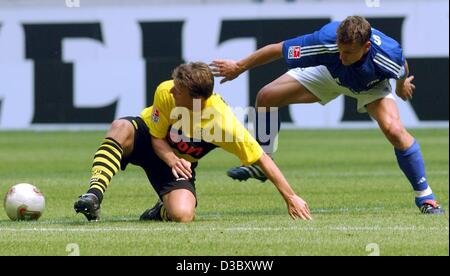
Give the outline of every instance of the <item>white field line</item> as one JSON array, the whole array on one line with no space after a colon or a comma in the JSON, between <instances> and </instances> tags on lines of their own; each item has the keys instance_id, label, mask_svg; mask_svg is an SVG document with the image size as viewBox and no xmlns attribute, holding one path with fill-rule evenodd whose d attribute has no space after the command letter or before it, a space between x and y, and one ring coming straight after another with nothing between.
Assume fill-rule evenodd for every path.
<instances>
[{"instance_id":1,"label":"white field line","mask_svg":"<svg viewBox=\"0 0 450 276\"><path fill-rule=\"evenodd\" d=\"M385 209L384 207L380 207L366 208L360 207L362 208L335 208L337 209L329 208L330 209L322 208L318 209L312 208L312 213L337 213L356 212L380 212L384 210Z\"/></svg>"},{"instance_id":2,"label":"white field line","mask_svg":"<svg viewBox=\"0 0 450 276\"><path fill-rule=\"evenodd\" d=\"M425 231L449 231L449 227L428 227L406 226L395 226L391 227L373 226L363 226L359 227L355 226L336 226L314 227L303 227L294 226L290 227L231 227L227 228L213 227L144 227L98 227L92 228L88 227L66 228L40 228L36 227L32 228L18 228L8 227L0 228L0 237L2 232L59 232L66 233L68 232L75 233L109 232L187 232L197 231L210 232L224 231L227 232L268 232L291 231L324 232L381 232L402 232Z\"/></svg>"},{"instance_id":3,"label":"white field line","mask_svg":"<svg viewBox=\"0 0 450 276\"><path fill-rule=\"evenodd\" d=\"M358 172L331 172L311 173L306 173L303 175L308 176L391 176L402 175L402 173L399 169L398 171L380 172L370 172L366 171ZM443 175L449 175L449 171L430 171L426 173L428 174L426 175L434 175L438 176Z\"/></svg>"},{"instance_id":4,"label":"white field line","mask_svg":"<svg viewBox=\"0 0 450 276\"><path fill-rule=\"evenodd\" d=\"M302 173L301 175L305 177L315 177L322 176L333 177L333 176L337 177L341 177L364 176L403 176L402 172L400 170L397 170L393 171L382 172L378 171L376 172L370 171L348 172L322 172L318 173L310 172ZM450 175L448 170L446 171L428 171L425 173L429 176L446 176ZM204 174L217 174L217 172L215 171L202 171L199 173Z\"/></svg>"},{"instance_id":5,"label":"white field line","mask_svg":"<svg viewBox=\"0 0 450 276\"><path fill-rule=\"evenodd\" d=\"M322 176L335 176L342 177L349 176L347 177L356 176L396 176L403 175L401 171L399 169L398 171L384 172L346 172L341 172L343 173L337 172L330 172L312 173L308 173L302 174L305 176L311 177ZM449 171L431 171L426 173L429 177L431 175L438 176L443 176L449 175Z\"/></svg>"}]
</instances>

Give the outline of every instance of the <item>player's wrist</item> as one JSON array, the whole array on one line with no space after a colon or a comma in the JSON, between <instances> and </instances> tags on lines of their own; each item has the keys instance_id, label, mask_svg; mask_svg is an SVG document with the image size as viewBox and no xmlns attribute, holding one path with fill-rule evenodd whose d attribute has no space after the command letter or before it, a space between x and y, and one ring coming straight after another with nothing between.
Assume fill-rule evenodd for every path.
<instances>
[{"instance_id":1,"label":"player's wrist","mask_svg":"<svg viewBox=\"0 0 450 276\"><path fill-rule=\"evenodd\" d=\"M170 168L174 168L176 165L180 160L180 158L179 158L175 155L170 158L168 158L168 162L167 163Z\"/></svg>"},{"instance_id":2,"label":"player's wrist","mask_svg":"<svg viewBox=\"0 0 450 276\"><path fill-rule=\"evenodd\" d=\"M246 71L247 69L248 71L248 67L245 62L241 61L240 61L236 63L238 73L240 74Z\"/></svg>"},{"instance_id":3,"label":"player's wrist","mask_svg":"<svg viewBox=\"0 0 450 276\"><path fill-rule=\"evenodd\" d=\"M397 79L396 86L396 91L401 91L403 88L405 84L405 79L399 79L398 81Z\"/></svg>"}]
</instances>

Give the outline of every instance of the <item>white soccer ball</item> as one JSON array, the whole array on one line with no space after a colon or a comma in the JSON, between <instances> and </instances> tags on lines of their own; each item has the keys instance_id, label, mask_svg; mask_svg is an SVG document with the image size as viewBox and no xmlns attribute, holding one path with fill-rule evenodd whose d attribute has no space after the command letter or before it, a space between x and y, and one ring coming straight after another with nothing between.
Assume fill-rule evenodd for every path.
<instances>
[{"instance_id":1,"label":"white soccer ball","mask_svg":"<svg viewBox=\"0 0 450 276\"><path fill-rule=\"evenodd\" d=\"M37 187L27 183L21 183L13 186L9 189L4 199L4 207L7 214L10 219L15 221L18 220L37 220L42 214L44 210L45 206L45 200L44 196Z\"/></svg>"}]
</instances>

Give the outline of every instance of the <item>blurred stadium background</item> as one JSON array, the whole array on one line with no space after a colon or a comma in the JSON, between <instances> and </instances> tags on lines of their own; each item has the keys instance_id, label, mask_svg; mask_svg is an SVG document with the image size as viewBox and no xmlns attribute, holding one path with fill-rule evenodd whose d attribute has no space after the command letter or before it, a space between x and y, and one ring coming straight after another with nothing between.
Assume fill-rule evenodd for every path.
<instances>
[{"instance_id":1,"label":"blurred stadium background","mask_svg":"<svg viewBox=\"0 0 450 276\"><path fill-rule=\"evenodd\" d=\"M103 209L103 221L96 225L85 223L83 217L74 215L72 205L75 198L87 188L92 156L110 122L115 118L137 114L153 101L153 91L159 82L170 77L171 70L179 63L198 60L209 62L217 58L241 58L263 45L314 31L331 20L340 20L351 14L365 15L372 25L401 42L417 87L413 100L409 102L398 101L403 121L421 141L429 176L433 189L448 212L449 176L448 161L448 110L449 3L445 0L340 0L336 1L316 0L127 0L0 0L0 196L4 195L10 185L27 181L38 186L47 196L47 210L37 223L11 223L2 210L0 214L0 255L68 255L66 244L79 245L81 255L367 255L366 244L379 243L381 255L448 255L448 214L440 218L421 216L413 205L410 186L397 167L392 150L369 117L355 112L355 101L341 97L325 107L318 105L296 105L282 110L283 127L292 129L282 131L276 160L296 190L310 201L316 221L307 224L290 221L280 197L271 185L252 182L235 184L225 176L225 169L236 164L236 159L221 152L213 153L200 163L198 193L200 199L196 222L190 225L180 225L136 222L137 216L156 199L143 173L135 167L119 174L108 191ZM283 62L277 62L244 74L233 82L214 87L232 107L243 108L253 105L258 89L287 70ZM246 114L242 112L237 115L245 123Z\"/></svg>"}]
</instances>

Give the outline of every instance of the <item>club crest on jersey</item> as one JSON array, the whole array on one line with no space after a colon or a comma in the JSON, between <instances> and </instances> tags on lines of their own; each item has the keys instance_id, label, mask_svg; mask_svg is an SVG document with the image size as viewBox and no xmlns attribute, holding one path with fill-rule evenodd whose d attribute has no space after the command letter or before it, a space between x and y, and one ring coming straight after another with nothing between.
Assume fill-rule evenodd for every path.
<instances>
[{"instance_id":1,"label":"club crest on jersey","mask_svg":"<svg viewBox=\"0 0 450 276\"><path fill-rule=\"evenodd\" d=\"M290 46L288 52L288 59L299 59L301 55L301 47L299 46Z\"/></svg>"},{"instance_id":2,"label":"club crest on jersey","mask_svg":"<svg viewBox=\"0 0 450 276\"><path fill-rule=\"evenodd\" d=\"M152 114L152 120L154 123L158 123L160 119L160 112L155 108L154 107Z\"/></svg>"}]
</instances>

